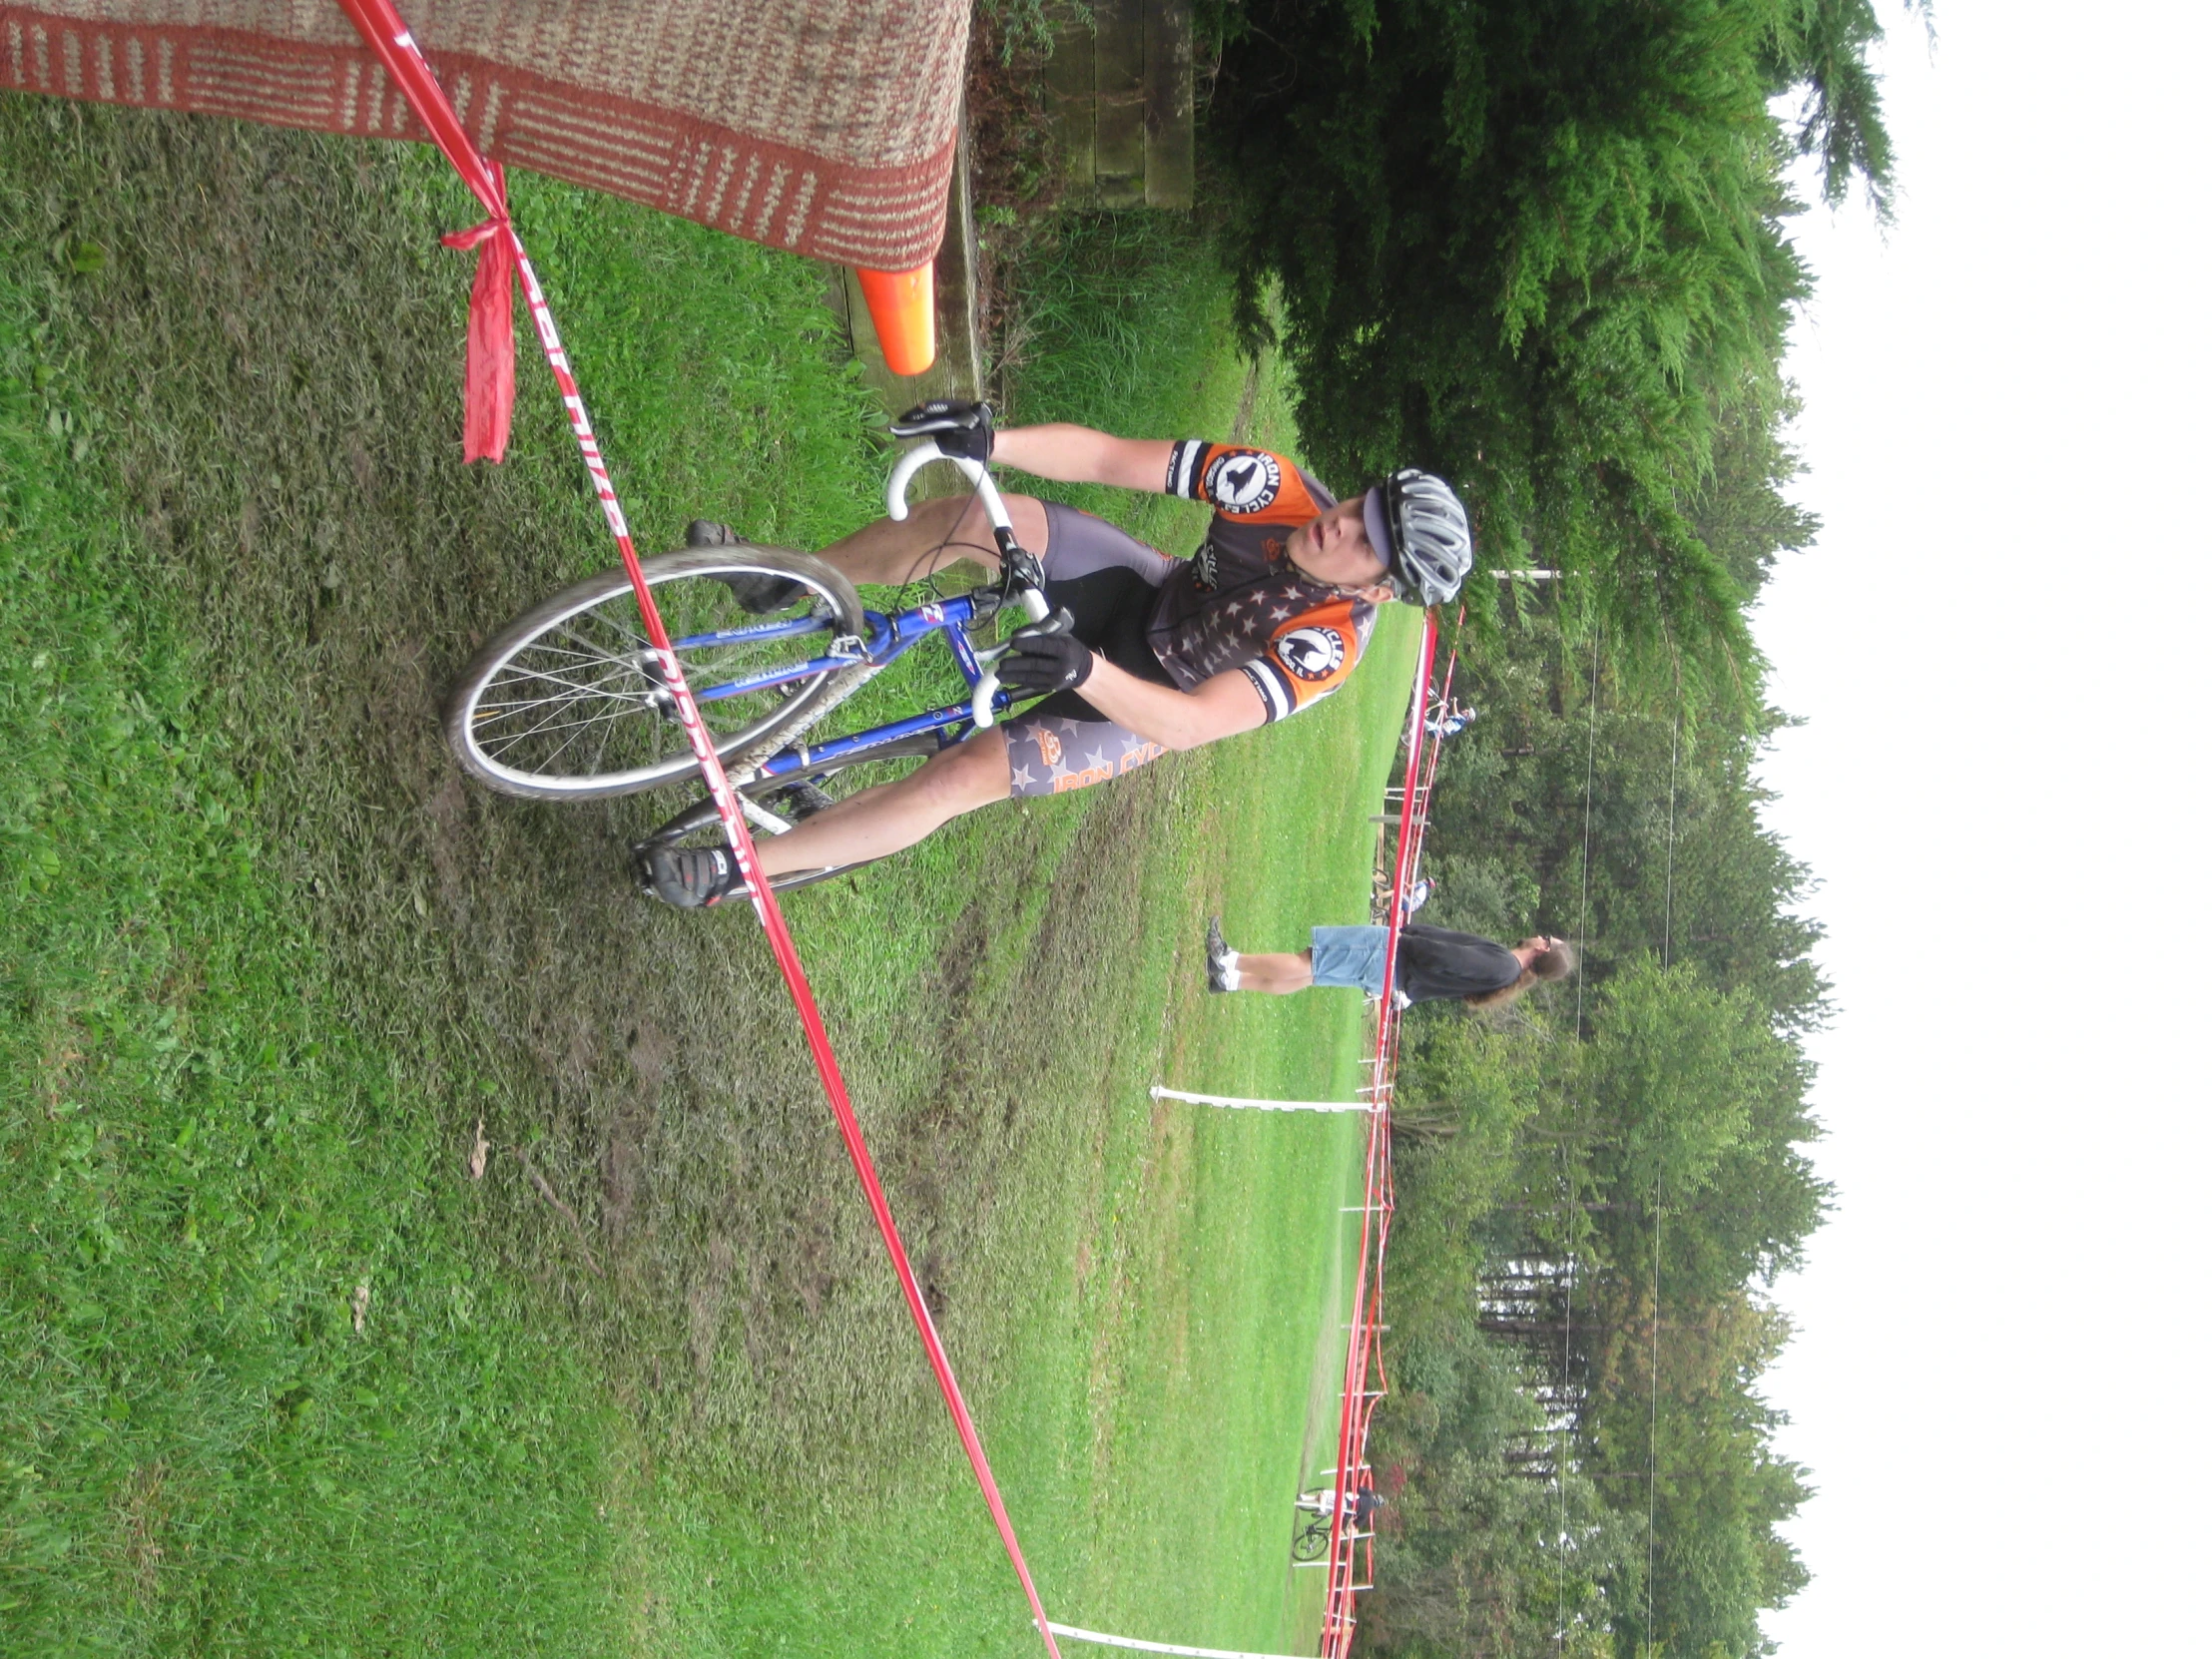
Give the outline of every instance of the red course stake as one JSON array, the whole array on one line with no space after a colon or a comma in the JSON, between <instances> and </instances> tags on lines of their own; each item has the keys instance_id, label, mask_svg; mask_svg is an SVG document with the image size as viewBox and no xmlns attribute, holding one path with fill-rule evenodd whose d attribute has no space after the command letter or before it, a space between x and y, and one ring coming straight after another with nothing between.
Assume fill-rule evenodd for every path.
<instances>
[{"instance_id":1,"label":"red course stake","mask_svg":"<svg viewBox=\"0 0 2212 1659\"><path fill-rule=\"evenodd\" d=\"M445 239L451 247L477 249L479 261L471 304L467 398L467 456L497 459L504 449L513 389L512 335L507 273L519 276L543 350L638 602L649 640L662 665L664 679L805 1031L821 1080L943 1398L1048 1653L1060 1659L1047 1618L963 1396L908 1260L794 943L770 887L759 871L753 840L650 593L621 508L542 289L510 218L502 172L476 149L390 0L337 0L459 176L492 216L485 224Z\"/></svg>"}]
</instances>

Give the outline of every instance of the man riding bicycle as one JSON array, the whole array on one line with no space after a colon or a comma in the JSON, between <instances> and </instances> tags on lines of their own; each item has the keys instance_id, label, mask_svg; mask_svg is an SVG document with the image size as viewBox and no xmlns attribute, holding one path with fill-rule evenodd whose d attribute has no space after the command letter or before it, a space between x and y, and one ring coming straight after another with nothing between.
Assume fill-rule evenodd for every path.
<instances>
[{"instance_id":1,"label":"man riding bicycle","mask_svg":"<svg viewBox=\"0 0 2212 1659\"><path fill-rule=\"evenodd\" d=\"M935 403L913 411L893 432L933 438L942 451L1009 465L1049 480L1108 484L1205 500L1216 509L1204 544L1190 560L1168 557L1101 519L1061 504L1009 493L1002 498L1018 542L1041 559L1052 617L1019 630L996 672L1006 687L1047 696L1015 717L943 750L906 778L858 793L758 845L765 874L867 861L915 843L953 818L1000 800L1064 793L1131 772L1171 750L1187 750L1285 718L1331 694L1348 679L1372 632L1378 605L1395 597L1425 608L1455 598L1473 557L1466 512L1443 480L1411 468L1343 503L1284 456L1253 447L1192 440L1134 440L1062 422L994 432L988 404ZM856 583L906 584L966 557L996 569L998 555L979 499L947 496L918 504L904 521L877 520L819 554ZM739 886L728 848L655 848L645 871L657 896L686 908L717 902ZM738 600L763 613L789 602L790 586L764 573ZM733 539L722 525L694 524L695 546Z\"/></svg>"}]
</instances>

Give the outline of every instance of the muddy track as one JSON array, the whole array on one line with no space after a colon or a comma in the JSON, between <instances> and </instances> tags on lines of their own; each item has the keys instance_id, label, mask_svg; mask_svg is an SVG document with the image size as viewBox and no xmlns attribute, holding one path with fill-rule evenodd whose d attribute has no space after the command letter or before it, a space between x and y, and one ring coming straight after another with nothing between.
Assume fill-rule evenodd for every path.
<instances>
[{"instance_id":1,"label":"muddy track","mask_svg":"<svg viewBox=\"0 0 2212 1659\"><path fill-rule=\"evenodd\" d=\"M105 280L71 296L93 325L88 377L121 409L110 439L149 576L180 596L280 866L339 969L340 1020L396 1057L406 1089L452 1141L457 1179L479 1115L495 1148L519 1150L576 1219L603 1274L592 1272L515 1155L492 1158L487 1247L564 1308L648 1430L743 1461L774 1453L796 1475L868 1442L908 1446L935 1418L911 1345L772 965L743 916L685 916L644 903L627 886L622 846L654 805L550 806L491 799L463 784L443 749L435 714L449 677L485 633L529 600L607 557L581 472L527 359L512 461L464 470L455 440L467 266L430 240L465 219L457 198L421 153L208 121L72 109L42 209L54 233L96 240L110 252ZM1053 893L1018 990L979 1004L971 993L992 934L1017 907L1023 874L1002 849L930 964L915 964L944 1018L839 1033L857 1096L934 1305L988 1375L991 1335L961 1328L968 1254L1005 1161L1088 1133L1038 1106L1060 1037L1083 1028L1086 942L1118 926L1127 884L1086 876ZM1102 847L1127 834L1164 785L1124 787L1081 832Z\"/></svg>"}]
</instances>

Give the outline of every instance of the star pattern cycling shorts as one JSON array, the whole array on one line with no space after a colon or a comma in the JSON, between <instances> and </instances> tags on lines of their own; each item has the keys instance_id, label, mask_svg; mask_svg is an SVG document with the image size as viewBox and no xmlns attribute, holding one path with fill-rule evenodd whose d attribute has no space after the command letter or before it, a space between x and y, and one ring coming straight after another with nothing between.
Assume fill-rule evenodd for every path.
<instances>
[{"instance_id":1,"label":"star pattern cycling shorts","mask_svg":"<svg viewBox=\"0 0 2212 1659\"><path fill-rule=\"evenodd\" d=\"M1124 671L1154 684L1173 685L1144 636L1158 587L1176 563L1107 522L1058 503L1046 502L1047 544L1043 560L1048 603L1068 609L1074 619L1073 636ZM1042 700L1005 725L1013 798L1030 798L1065 793L1109 781L1157 760L1165 750L1096 712L1077 692L1063 692Z\"/></svg>"},{"instance_id":2,"label":"star pattern cycling shorts","mask_svg":"<svg viewBox=\"0 0 2212 1659\"><path fill-rule=\"evenodd\" d=\"M1030 714L1006 726L1012 797L1029 798L1065 793L1103 783L1148 764L1166 752L1162 746L1143 739L1115 723L1099 719L1085 721Z\"/></svg>"}]
</instances>

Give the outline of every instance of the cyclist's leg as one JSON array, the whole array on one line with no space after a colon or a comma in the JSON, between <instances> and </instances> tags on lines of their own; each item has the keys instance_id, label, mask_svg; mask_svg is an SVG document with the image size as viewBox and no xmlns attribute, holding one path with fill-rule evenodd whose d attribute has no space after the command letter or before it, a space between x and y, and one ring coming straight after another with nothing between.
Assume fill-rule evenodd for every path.
<instances>
[{"instance_id":1,"label":"cyclist's leg","mask_svg":"<svg viewBox=\"0 0 2212 1659\"><path fill-rule=\"evenodd\" d=\"M977 496L965 495L932 498L913 504L906 520L879 519L820 550L819 556L856 583L899 585L919 580L962 559L970 559L995 574L998 562L992 528ZM1018 542L1041 557L1049 546L1050 530L1045 503L1027 495L1007 494L1002 497Z\"/></svg>"},{"instance_id":2,"label":"cyclist's leg","mask_svg":"<svg viewBox=\"0 0 2212 1659\"><path fill-rule=\"evenodd\" d=\"M1074 691L1058 693L1024 711L1005 725L1011 794L1019 799L1061 794L1102 783L1151 763L1167 751L1105 717ZM1053 576L1048 565L1047 597L1073 615L1075 637L1127 672L1160 684L1173 684L1144 640L1143 627L1154 588L1139 571L1116 559L1071 579ZM1149 555L1151 551L1130 539L1130 545Z\"/></svg>"},{"instance_id":3,"label":"cyclist's leg","mask_svg":"<svg viewBox=\"0 0 2212 1659\"><path fill-rule=\"evenodd\" d=\"M1272 994L1291 994L1311 988L1314 982L1311 950L1298 953L1269 953L1237 952L1234 969L1237 979L1234 989Z\"/></svg>"},{"instance_id":4,"label":"cyclist's leg","mask_svg":"<svg viewBox=\"0 0 2212 1659\"><path fill-rule=\"evenodd\" d=\"M787 833L766 838L758 843L761 864L767 874L868 861L912 845L954 818L1009 796L1008 740L1004 731L993 727L939 753L903 779L864 790L803 821Z\"/></svg>"},{"instance_id":5,"label":"cyclist's leg","mask_svg":"<svg viewBox=\"0 0 2212 1659\"><path fill-rule=\"evenodd\" d=\"M1107 782L1151 763L1166 752L1162 747L1094 714L1073 694L1059 694L1005 725L1010 794L1020 799L1059 795Z\"/></svg>"},{"instance_id":6,"label":"cyclist's leg","mask_svg":"<svg viewBox=\"0 0 2212 1659\"><path fill-rule=\"evenodd\" d=\"M1113 524L1063 503L1040 502L1047 540L1043 546L1030 548L1043 560L1047 585L1076 581L1113 568L1133 572L1148 588L1157 588L1171 573L1176 562Z\"/></svg>"},{"instance_id":7,"label":"cyclist's leg","mask_svg":"<svg viewBox=\"0 0 2212 1659\"><path fill-rule=\"evenodd\" d=\"M902 780L860 792L759 845L763 868L769 875L879 858L914 843L954 818L1010 796L1040 796L1083 788L1148 764L1165 750L1098 716L1073 693L1040 704L1006 726L979 733L937 755ZM1017 537L1049 562L1055 544L1076 555L1068 594L1081 610L1094 611L1098 648L1128 669L1167 684L1167 676L1141 640L1148 595L1172 561L1089 515L1024 496L1006 496ZM822 556L856 581L904 581L980 551L956 545L978 524L981 547L989 548L987 520L956 497L920 504L906 522L881 521L825 550Z\"/></svg>"},{"instance_id":8,"label":"cyclist's leg","mask_svg":"<svg viewBox=\"0 0 2212 1659\"><path fill-rule=\"evenodd\" d=\"M997 564L993 531L978 499L966 494L916 502L906 520L881 519L822 549L819 555L854 581L895 585L917 580L966 557L995 573ZM1002 495L1017 541L1043 561L1048 582L1076 580L1110 568L1128 569L1156 588L1172 570L1176 562L1110 523L1061 503L1010 493Z\"/></svg>"}]
</instances>

